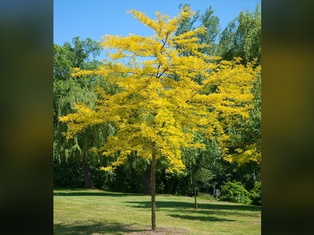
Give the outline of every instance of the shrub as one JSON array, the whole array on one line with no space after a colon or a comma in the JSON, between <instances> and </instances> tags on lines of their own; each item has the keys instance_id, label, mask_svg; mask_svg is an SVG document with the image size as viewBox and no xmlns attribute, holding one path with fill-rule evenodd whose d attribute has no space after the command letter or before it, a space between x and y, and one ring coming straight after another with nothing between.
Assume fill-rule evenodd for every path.
<instances>
[{"instance_id":1,"label":"shrub","mask_svg":"<svg viewBox=\"0 0 314 235\"><path fill-rule=\"evenodd\" d=\"M53 181L54 187L59 188L57 187L74 188L83 188L84 186L84 177L82 173L81 166L81 164L76 162L68 162L62 161L64 162L60 162L54 158L53 163L53 168L54 172L53 177Z\"/></svg>"},{"instance_id":2,"label":"shrub","mask_svg":"<svg viewBox=\"0 0 314 235\"><path fill-rule=\"evenodd\" d=\"M252 204L255 205L261 205L261 182L259 181L260 182L255 182L254 187L250 192L250 197L252 201Z\"/></svg>"},{"instance_id":3,"label":"shrub","mask_svg":"<svg viewBox=\"0 0 314 235\"><path fill-rule=\"evenodd\" d=\"M208 200L213 201L217 199L212 195L208 193L199 193L198 196L199 197L203 199L204 199Z\"/></svg>"},{"instance_id":4,"label":"shrub","mask_svg":"<svg viewBox=\"0 0 314 235\"><path fill-rule=\"evenodd\" d=\"M233 202L238 203L249 204L251 203L250 194L244 187L240 182L227 182L221 189L221 195L220 200L225 201Z\"/></svg>"}]
</instances>

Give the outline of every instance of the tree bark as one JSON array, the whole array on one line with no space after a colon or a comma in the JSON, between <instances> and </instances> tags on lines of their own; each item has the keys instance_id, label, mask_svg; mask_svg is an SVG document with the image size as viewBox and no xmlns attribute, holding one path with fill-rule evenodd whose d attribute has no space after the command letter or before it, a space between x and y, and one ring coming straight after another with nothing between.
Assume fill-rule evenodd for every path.
<instances>
[{"instance_id":1,"label":"tree bark","mask_svg":"<svg viewBox=\"0 0 314 235\"><path fill-rule=\"evenodd\" d=\"M197 198L196 184L195 180L196 182L195 178L194 167L192 169L192 176L191 174L192 178L192 182L194 194L195 207L196 211L198 209Z\"/></svg>"},{"instance_id":2,"label":"tree bark","mask_svg":"<svg viewBox=\"0 0 314 235\"><path fill-rule=\"evenodd\" d=\"M196 188L194 184L194 195L195 207L196 211L198 209L197 198Z\"/></svg>"},{"instance_id":3,"label":"tree bark","mask_svg":"<svg viewBox=\"0 0 314 235\"><path fill-rule=\"evenodd\" d=\"M152 230L156 230L156 214L155 197L155 177L156 159L156 153L154 149L152 154L151 171L151 214Z\"/></svg>"},{"instance_id":4,"label":"tree bark","mask_svg":"<svg viewBox=\"0 0 314 235\"><path fill-rule=\"evenodd\" d=\"M86 159L84 158L82 162L82 166L84 174L85 186L86 189L90 189L94 188L93 176L89 165Z\"/></svg>"}]
</instances>

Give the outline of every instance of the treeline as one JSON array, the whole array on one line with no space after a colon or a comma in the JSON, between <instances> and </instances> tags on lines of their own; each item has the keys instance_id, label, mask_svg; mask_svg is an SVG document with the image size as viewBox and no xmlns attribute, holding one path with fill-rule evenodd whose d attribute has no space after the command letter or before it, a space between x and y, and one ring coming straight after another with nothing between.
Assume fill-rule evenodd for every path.
<instances>
[{"instance_id":1,"label":"treeline","mask_svg":"<svg viewBox=\"0 0 314 235\"><path fill-rule=\"evenodd\" d=\"M150 194L150 161L140 157L134 152L128 155L127 160L113 171L102 171L101 167L110 165L110 158L102 156L99 150L109 135L115 134L115 126L108 124L99 124L88 127L75 135L70 139L66 139L63 134L69 130L67 124L59 121L59 118L75 112L75 104L83 103L91 108L97 106L97 88L100 87L109 94L115 93L119 88L109 82L100 75L72 76L78 67L83 71L93 70L106 63L97 59L103 50L100 44L90 39L82 40L78 37L74 37L71 43L67 42L62 45L54 45L54 181L54 187L89 188L95 188L125 192L141 193ZM254 81L254 85L252 91L253 97L248 119L233 119L221 117L219 122L224 123L224 132L230 136L227 147L228 154L222 155L221 147L216 139L208 139L198 136L207 148L201 150L189 149L182 150L182 159L186 169L183 174L169 173L167 163L161 159L156 162L156 192L160 193L196 196L199 193L213 194L214 189L222 189L222 199L247 203L260 204L260 195L261 131L261 79L259 75ZM219 18L214 15L214 10L210 7L203 13L197 12L181 22L176 30L174 35L180 35L202 25L207 31L198 33L198 42L207 44L212 46L200 49L202 53L209 56L219 56L220 60L234 61L236 56L241 58L240 64L256 67L261 64L261 15L259 6L252 12L242 12L222 30L219 23ZM234 190L240 199L235 199L227 196ZM186 57L191 52L180 50ZM180 5L179 9L183 11L185 6ZM252 198L244 201L243 197ZM172 79L176 79L176 75L173 75ZM201 76L198 82L202 83Z\"/></svg>"}]
</instances>

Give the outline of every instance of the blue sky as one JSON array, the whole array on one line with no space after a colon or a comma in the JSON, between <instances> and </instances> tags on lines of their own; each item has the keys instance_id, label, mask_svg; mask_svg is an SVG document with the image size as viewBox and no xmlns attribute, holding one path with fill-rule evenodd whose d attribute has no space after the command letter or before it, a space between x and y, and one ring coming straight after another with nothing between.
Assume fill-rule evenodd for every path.
<instances>
[{"instance_id":1,"label":"blue sky","mask_svg":"<svg viewBox=\"0 0 314 235\"><path fill-rule=\"evenodd\" d=\"M202 14L210 5L214 11L214 15L218 16L220 20L220 24L222 29L242 11L248 10L253 11L257 4L261 4L261 0L191 0L187 1L183 0L89 0L54 0L54 36L53 43L61 45L65 42L71 42L74 37L79 36L82 40L90 38L98 42L105 34L122 35L126 36L130 33L146 36L151 35L150 29L143 25L130 14L125 12L132 9L144 12L150 17L154 17L156 10L173 17L177 15L179 11L178 6L186 3L190 4L193 11L199 10Z\"/></svg>"}]
</instances>

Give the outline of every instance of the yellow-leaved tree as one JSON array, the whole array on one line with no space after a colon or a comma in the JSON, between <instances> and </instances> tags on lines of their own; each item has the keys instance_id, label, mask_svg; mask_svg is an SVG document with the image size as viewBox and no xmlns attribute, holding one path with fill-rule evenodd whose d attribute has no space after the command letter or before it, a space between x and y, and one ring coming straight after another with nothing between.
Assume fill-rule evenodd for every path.
<instances>
[{"instance_id":1,"label":"yellow-leaved tree","mask_svg":"<svg viewBox=\"0 0 314 235\"><path fill-rule=\"evenodd\" d=\"M174 33L180 22L193 14L187 6L181 11L177 17L171 18L158 12L155 19L151 19L141 12L130 10L134 17L153 30L154 34L150 38L131 34L125 37L108 35L103 38L102 46L108 50L107 54L110 58L105 65L91 71L77 69L72 76L101 75L111 84L117 86L116 93L107 93L102 89L97 90L99 96L96 107L92 109L82 104L77 104L76 112L60 118L59 120L68 124L69 131L65 133L67 138L71 138L86 127L103 123L110 123L116 127L115 134L108 137L100 150L106 156L118 156L110 166L103 169L109 171L124 163L131 153L135 153L139 156L149 160L151 164L151 188L152 230L156 230L155 199L155 173L156 161L161 158L165 158L168 163L168 172L182 172L185 168L181 158L181 150L187 148L205 148L204 144L198 143L194 137L196 133L201 133L208 138L216 137L222 142L229 138L224 133L219 118L222 114L226 116L240 116L247 117L248 101L253 98L250 90L252 86L252 81L257 72L250 66L246 67L237 62L216 62L217 58L212 58L200 52L202 48L210 46L198 43L197 34L203 32L205 28L200 28L175 36ZM195 80L200 77L202 78L201 84Z\"/></svg>"}]
</instances>

